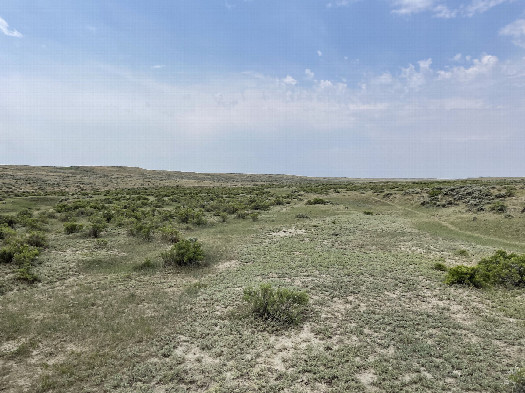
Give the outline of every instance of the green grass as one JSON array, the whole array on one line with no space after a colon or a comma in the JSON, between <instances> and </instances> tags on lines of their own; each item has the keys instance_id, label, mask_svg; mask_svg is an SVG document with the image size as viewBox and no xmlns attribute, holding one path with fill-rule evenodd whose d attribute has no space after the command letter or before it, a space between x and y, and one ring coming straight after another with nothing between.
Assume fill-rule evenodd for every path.
<instances>
[{"instance_id":1,"label":"green grass","mask_svg":"<svg viewBox=\"0 0 525 393\"><path fill-rule=\"evenodd\" d=\"M160 254L171 246L157 233L150 241L128 236L127 227L111 222L101 236L104 244L82 233L65 235L60 214L48 220L44 229L50 246L41 252L33 268L42 281L31 286L17 281L10 265L0 265L0 380L5 391L66 392L195 392L263 392L388 391L419 392L508 391L508 376L523 364L525 341L524 289L495 288L479 289L444 284L445 272L433 269L437 262L451 268L461 264L472 266L499 248L522 253L521 239L516 234L519 221L490 213L468 213L461 207L443 209L419 207L417 192L403 192L417 185L364 183L342 185L336 194L333 185L268 185L268 195L264 189L187 188L164 190L112 191L113 204L123 204L143 193L149 201L137 210L156 226L173 225L183 238L199 238L205 254L204 266L163 268ZM239 219L230 213L225 223L204 208L207 225L181 224L176 218L158 223L162 210L177 209L180 202L161 202L164 194L189 201L214 202L199 193L216 193L247 204L251 197L301 195L298 199L260 211L259 220ZM308 293L309 305L299 324L282 329L269 326L268 320L255 318L247 312L243 296L245 287L258 288L264 282L275 288L291 288ZM49 209L54 200L24 198L23 204L8 198L4 211ZM518 205L524 189L518 189L515 196L504 201L512 209ZM325 205L304 205L317 196L332 203ZM387 198L369 191L375 189L394 193ZM150 213L153 201L159 201L158 212ZM26 227L16 226L18 234L27 233ZM87 216L78 216L78 222L87 223ZM96 201L107 196L93 192ZM71 199L85 199L77 193Z\"/></svg>"}]
</instances>

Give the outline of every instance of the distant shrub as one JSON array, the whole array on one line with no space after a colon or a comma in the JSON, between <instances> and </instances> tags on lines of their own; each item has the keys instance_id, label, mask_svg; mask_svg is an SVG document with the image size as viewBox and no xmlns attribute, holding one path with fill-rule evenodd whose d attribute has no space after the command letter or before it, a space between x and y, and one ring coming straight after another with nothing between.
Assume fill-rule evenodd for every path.
<instances>
[{"instance_id":1,"label":"distant shrub","mask_svg":"<svg viewBox=\"0 0 525 393\"><path fill-rule=\"evenodd\" d=\"M219 212L219 217L221 222L226 222L228 218L228 214L224 213L226 212L221 212L220 214Z\"/></svg>"},{"instance_id":2,"label":"distant shrub","mask_svg":"<svg viewBox=\"0 0 525 393\"><path fill-rule=\"evenodd\" d=\"M448 268L444 263L440 262L436 262L432 267L434 270L441 271L447 271L448 269Z\"/></svg>"},{"instance_id":3,"label":"distant shrub","mask_svg":"<svg viewBox=\"0 0 525 393\"><path fill-rule=\"evenodd\" d=\"M128 234L131 236L137 237L147 241L151 241L153 239L155 228L152 223L136 220L131 224L131 226L128 230Z\"/></svg>"},{"instance_id":4,"label":"distant shrub","mask_svg":"<svg viewBox=\"0 0 525 393\"><path fill-rule=\"evenodd\" d=\"M371 211L364 211L363 214L366 215L372 215L375 214Z\"/></svg>"},{"instance_id":5,"label":"distant shrub","mask_svg":"<svg viewBox=\"0 0 525 393\"><path fill-rule=\"evenodd\" d=\"M27 282L33 284L31 283L39 282L40 278L33 272L30 265L25 265L18 269L17 270L16 279Z\"/></svg>"},{"instance_id":6,"label":"distant shrub","mask_svg":"<svg viewBox=\"0 0 525 393\"><path fill-rule=\"evenodd\" d=\"M181 240L181 236L179 231L174 227L170 225L171 226L165 226L161 228L160 227L161 237L162 239L167 242L174 244L180 241Z\"/></svg>"},{"instance_id":7,"label":"distant shrub","mask_svg":"<svg viewBox=\"0 0 525 393\"><path fill-rule=\"evenodd\" d=\"M468 250L464 249L460 249L455 252L457 256L467 257L471 255L469 253Z\"/></svg>"},{"instance_id":8,"label":"distant shrub","mask_svg":"<svg viewBox=\"0 0 525 393\"><path fill-rule=\"evenodd\" d=\"M7 239L16 236L16 231L10 227L4 224L5 225L0 226L0 240Z\"/></svg>"},{"instance_id":9,"label":"distant shrub","mask_svg":"<svg viewBox=\"0 0 525 393\"><path fill-rule=\"evenodd\" d=\"M48 242L46 236L43 232L33 231L32 231L27 234L26 239L26 243L32 246L40 248L44 248L48 247Z\"/></svg>"},{"instance_id":10,"label":"distant shrub","mask_svg":"<svg viewBox=\"0 0 525 393\"><path fill-rule=\"evenodd\" d=\"M258 212L254 212L250 214L250 217L254 222L258 220L259 218L259 214Z\"/></svg>"},{"instance_id":11,"label":"distant shrub","mask_svg":"<svg viewBox=\"0 0 525 393\"><path fill-rule=\"evenodd\" d=\"M243 300L248 303L252 314L256 317L261 319L288 325L297 324L301 319L309 300L309 298L306 292L283 288L274 289L270 284L262 284L257 288L245 288Z\"/></svg>"},{"instance_id":12,"label":"distant shrub","mask_svg":"<svg viewBox=\"0 0 525 393\"><path fill-rule=\"evenodd\" d=\"M478 267L470 267L461 265L448 269L448 273L445 279L445 283L449 285L453 285L457 284L470 286L478 288L483 287L484 283L477 276Z\"/></svg>"},{"instance_id":13,"label":"distant shrub","mask_svg":"<svg viewBox=\"0 0 525 393\"><path fill-rule=\"evenodd\" d=\"M105 239L96 239L94 244L95 248L102 249L107 247L108 245L108 241Z\"/></svg>"},{"instance_id":14,"label":"distant shrub","mask_svg":"<svg viewBox=\"0 0 525 393\"><path fill-rule=\"evenodd\" d=\"M310 217L308 215L301 213L298 214L297 213L295 217L301 219L309 219Z\"/></svg>"},{"instance_id":15,"label":"distant shrub","mask_svg":"<svg viewBox=\"0 0 525 393\"><path fill-rule=\"evenodd\" d=\"M510 375L509 379L511 383L511 393L525 393L525 367L524 367L517 369L515 372Z\"/></svg>"},{"instance_id":16,"label":"distant shrub","mask_svg":"<svg viewBox=\"0 0 525 393\"><path fill-rule=\"evenodd\" d=\"M143 262L133 267L133 270L138 271L152 270L156 268L156 266L152 261L150 258L146 258Z\"/></svg>"},{"instance_id":17,"label":"distant shrub","mask_svg":"<svg viewBox=\"0 0 525 393\"><path fill-rule=\"evenodd\" d=\"M102 218L100 217L94 216L89 219L91 225L88 231L89 236L90 236L94 238L98 238L101 234L107 227L108 226L106 221Z\"/></svg>"},{"instance_id":18,"label":"distant shrub","mask_svg":"<svg viewBox=\"0 0 525 393\"><path fill-rule=\"evenodd\" d=\"M204 255L201 243L194 239L185 239L179 241L168 250L161 254L161 258L166 266L173 265L184 266L195 265L200 263L204 259Z\"/></svg>"},{"instance_id":19,"label":"distant shrub","mask_svg":"<svg viewBox=\"0 0 525 393\"><path fill-rule=\"evenodd\" d=\"M500 201L496 201L496 202L489 206L489 210L496 213L506 213L507 211L507 206Z\"/></svg>"},{"instance_id":20,"label":"distant shrub","mask_svg":"<svg viewBox=\"0 0 525 393\"><path fill-rule=\"evenodd\" d=\"M66 234L70 234L80 232L83 228L83 224L78 223L74 222L68 222L64 223L64 231Z\"/></svg>"},{"instance_id":21,"label":"distant shrub","mask_svg":"<svg viewBox=\"0 0 525 393\"><path fill-rule=\"evenodd\" d=\"M243 219L244 219L248 216L248 212L247 212L243 210L238 210L236 213L236 218Z\"/></svg>"},{"instance_id":22,"label":"distant shrub","mask_svg":"<svg viewBox=\"0 0 525 393\"><path fill-rule=\"evenodd\" d=\"M329 203L330 202L322 198L317 197L306 201L306 205L324 205Z\"/></svg>"}]
</instances>

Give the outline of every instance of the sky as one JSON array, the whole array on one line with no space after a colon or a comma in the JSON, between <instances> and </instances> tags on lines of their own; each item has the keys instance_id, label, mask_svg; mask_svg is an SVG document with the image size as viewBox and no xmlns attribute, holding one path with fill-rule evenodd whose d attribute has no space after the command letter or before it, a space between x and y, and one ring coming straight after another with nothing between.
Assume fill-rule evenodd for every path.
<instances>
[{"instance_id":1,"label":"sky","mask_svg":"<svg viewBox=\"0 0 525 393\"><path fill-rule=\"evenodd\" d=\"M502 176L525 176L525 0L137 0L2 0L0 7L0 164L49 165L120 165L181 171L263 173L372 178L398 177L451 178Z\"/></svg>"}]
</instances>

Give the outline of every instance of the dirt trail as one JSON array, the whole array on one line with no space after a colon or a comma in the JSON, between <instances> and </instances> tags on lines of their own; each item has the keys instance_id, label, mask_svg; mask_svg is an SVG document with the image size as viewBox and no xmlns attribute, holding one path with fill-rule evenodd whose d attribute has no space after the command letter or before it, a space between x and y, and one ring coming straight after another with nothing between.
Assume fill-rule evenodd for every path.
<instances>
[{"instance_id":1,"label":"dirt trail","mask_svg":"<svg viewBox=\"0 0 525 393\"><path fill-rule=\"evenodd\" d=\"M389 201L383 200L379 198L371 196L371 198L377 201L388 204L398 209L403 210L409 211L421 217L425 217L426 219L431 220L451 230L461 234L470 236L475 237L481 239L493 241L505 244L516 247L525 247L525 243L521 242L511 241L504 239L496 237L489 236L477 233L463 230L447 222L435 217L431 216L427 216L417 210L404 206L399 205Z\"/></svg>"}]
</instances>

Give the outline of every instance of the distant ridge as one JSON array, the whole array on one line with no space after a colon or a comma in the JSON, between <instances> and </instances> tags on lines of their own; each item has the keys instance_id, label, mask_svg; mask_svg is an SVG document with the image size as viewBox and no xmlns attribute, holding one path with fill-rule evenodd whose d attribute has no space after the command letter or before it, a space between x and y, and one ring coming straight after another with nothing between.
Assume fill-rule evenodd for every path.
<instances>
[{"instance_id":1,"label":"distant ridge","mask_svg":"<svg viewBox=\"0 0 525 393\"><path fill-rule=\"evenodd\" d=\"M12 192L77 192L93 190L107 190L119 188L159 187L178 186L202 186L225 185L238 186L274 183L279 184L362 182L438 181L438 179L392 178L382 178L311 177L294 175L274 174L213 173L205 173L159 170L148 170L136 167L116 166L72 166L68 167L48 166L0 165L0 188ZM497 180L502 178L484 178L482 179L468 179L483 181Z\"/></svg>"}]
</instances>

